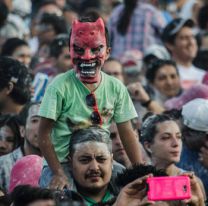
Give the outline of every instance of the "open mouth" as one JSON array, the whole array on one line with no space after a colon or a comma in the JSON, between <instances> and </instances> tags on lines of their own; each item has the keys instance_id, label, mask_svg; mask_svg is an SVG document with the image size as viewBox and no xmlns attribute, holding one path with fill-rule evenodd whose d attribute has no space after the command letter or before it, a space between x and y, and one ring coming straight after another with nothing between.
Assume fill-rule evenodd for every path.
<instances>
[{"instance_id":1,"label":"open mouth","mask_svg":"<svg viewBox=\"0 0 208 206\"><path fill-rule=\"evenodd\" d=\"M89 62L91 63L87 62L80 62L78 65L80 71L80 75L83 77L94 77L96 74L96 69L98 64L96 63L98 62Z\"/></svg>"}]
</instances>

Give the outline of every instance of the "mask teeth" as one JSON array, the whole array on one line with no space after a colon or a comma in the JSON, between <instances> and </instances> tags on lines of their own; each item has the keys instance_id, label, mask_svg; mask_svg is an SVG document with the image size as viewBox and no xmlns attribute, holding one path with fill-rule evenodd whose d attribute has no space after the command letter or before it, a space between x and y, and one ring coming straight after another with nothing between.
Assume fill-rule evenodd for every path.
<instances>
[{"instance_id":1,"label":"mask teeth","mask_svg":"<svg viewBox=\"0 0 208 206\"><path fill-rule=\"evenodd\" d=\"M81 71L82 74L87 74L94 75L95 73L95 71Z\"/></svg>"},{"instance_id":2,"label":"mask teeth","mask_svg":"<svg viewBox=\"0 0 208 206\"><path fill-rule=\"evenodd\" d=\"M97 64L94 62L92 63L81 63L80 67L93 67Z\"/></svg>"}]
</instances>

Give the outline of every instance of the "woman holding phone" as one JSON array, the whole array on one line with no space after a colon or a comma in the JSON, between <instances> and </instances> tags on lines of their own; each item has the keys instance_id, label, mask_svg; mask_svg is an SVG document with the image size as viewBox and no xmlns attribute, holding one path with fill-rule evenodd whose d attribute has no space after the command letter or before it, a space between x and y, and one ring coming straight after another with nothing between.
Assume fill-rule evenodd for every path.
<instances>
[{"instance_id":1,"label":"woman holding phone","mask_svg":"<svg viewBox=\"0 0 208 206\"><path fill-rule=\"evenodd\" d=\"M140 138L143 145L146 151L150 157L152 164L158 169L164 169L169 176L175 176L182 175L187 172L181 168L177 167L176 165L180 160L181 153L182 147L182 136L180 128L175 119L166 114L149 114L143 123L141 129L140 134ZM205 197L204 187L200 179L198 177L197 179L201 187Z\"/></svg>"}]
</instances>

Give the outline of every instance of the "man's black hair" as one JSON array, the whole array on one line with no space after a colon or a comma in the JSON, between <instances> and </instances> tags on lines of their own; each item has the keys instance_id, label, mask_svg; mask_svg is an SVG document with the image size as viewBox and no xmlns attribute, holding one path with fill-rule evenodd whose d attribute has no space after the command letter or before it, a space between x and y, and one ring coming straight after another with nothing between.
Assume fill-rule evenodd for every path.
<instances>
[{"instance_id":1,"label":"man's black hair","mask_svg":"<svg viewBox=\"0 0 208 206\"><path fill-rule=\"evenodd\" d=\"M8 8L4 2L2 0L0 3L0 28L3 27L7 19L9 12Z\"/></svg>"},{"instance_id":2,"label":"man's black hair","mask_svg":"<svg viewBox=\"0 0 208 206\"><path fill-rule=\"evenodd\" d=\"M2 56L12 56L12 55L17 48L21 46L28 46L28 44L25 40L15 37L14 38L10 38L6 40L2 46L1 53Z\"/></svg>"},{"instance_id":3,"label":"man's black hair","mask_svg":"<svg viewBox=\"0 0 208 206\"><path fill-rule=\"evenodd\" d=\"M14 86L14 87L10 94L9 94L13 101L18 104L23 105L30 101L31 93L30 89L31 81L31 75L29 72L27 67L23 64L18 61L8 57L4 57L0 56L0 90L1 92L4 88L8 87L9 83L12 82Z\"/></svg>"},{"instance_id":4,"label":"man's black hair","mask_svg":"<svg viewBox=\"0 0 208 206\"><path fill-rule=\"evenodd\" d=\"M31 203L35 201L42 200L54 200L54 196L52 191L48 189L45 188L33 187L29 185L20 185L16 187L15 187L11 194L11 198L13 202L13 206L26 206Z\"/></svg>"},{"instance_id":5,"label":"man's black hair","mask_svg":"<svg viewBox=\"0 0 208 206\"><path fill-rule=\"evenodd\" d=\"M67 27L67 25L65 19L62 17L58 16L55 14L44 13L40 21L40 24L52 25L53 29L54 28L55 32L58 36L58 34L66 33L68 32Z\"/></svg>"},{"instance_id":6,"label":"man's black hair","mask_svg":"<svg viewBox=\"0 0 208 206\"><path fill-rule=\"evenodd\" d=\"M198 22L197 20L200 29L203 30L207 30L208 14L207 9L208 11L208 4L206 4L200 8L198 15L198 20L197 18Z\"/></svg>"},{"instance_id":7,"label":"man's black hair","mask_svg":"<svg viewBox=\"0 0 208 206\"><path fill-rule=\"evenodd\" d=\"M142 177L149 174L154 174L152 175L156 177L163 176L167 176L166 172L164 170L160 169L161 170L156 169L156 167L151 165L146 165L140 164L138 165L134 165L131 167L127 169L126 169L121 173L117 175L116 180L115 180L117 185L120 187L124 187L124 186L138 178Z\"/></svg>"},{"instance_id":8,"label":"man's black hair","mask_svg":"<svg viewBox=\"0 0 208 206\"><path fill-rule=\"evenodd\" d=\"M157 73L160 68L167 65L169 66L173 66L176 70L176 72L179 76L179 72L175 62L171 60L166 60L155 58L157 59L155 59L148 64L146 66L146 73L145 75L147 80L151 83L153 83L155 79Z\"/></svg>"},{"instance_id":9,"label":"man's black hair","mask_svg":"<svg viewBox=\"0 0 208 206\"><path fill-rule=\"evenodd\" d=\"M51 42L50 47L50 56L53 57L58 58L59 56L62 52L64 47L68 47L68 45L69 39L68 34L59 34L59 35L55 37L55 39Z\"/></svg>"}]
</instances>

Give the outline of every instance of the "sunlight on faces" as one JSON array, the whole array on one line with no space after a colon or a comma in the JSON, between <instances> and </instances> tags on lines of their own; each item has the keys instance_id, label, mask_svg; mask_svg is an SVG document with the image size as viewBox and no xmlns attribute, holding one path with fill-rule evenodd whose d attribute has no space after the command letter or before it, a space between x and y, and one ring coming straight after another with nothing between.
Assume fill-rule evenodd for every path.
<instances>
[{"instance_id":1,"label":"sunlight on faces","mask_svg":"<svg viewBox=\"0 0 208 206\"><path fill-rule=\"evenodd\" d=\"M29 142L32 145L37 148L39 147L38 144L38 129L40 121L40 117L38 115L39 110L40 106L40 104L35 104L37 105L32 105L29 110L27 119L26 124L26 138Z\"/></svg>"},{"instance_id":2,"label":"sunlight on faces","mask_svg":"<svg viewBox=\"0 0 208 206\"><path fill-rule=\"evenodd\" d=\"M1 127L0 130L0 156L10 153L13 150L14 146L14 141L15 139L14 134L11 129L11 128L5 125L6 126Z\"/></svg>"},{"instance_id":3,"label":"sunlight on faces","mask_svg":"<svg viewBox=\"0 0 208 206\"><path fill-rule=\"evenodd\" d=\"M75 70L78 78L83 82L91 84L91 83L95 83L99 81L100 70L105 61L108 57L110 52L106 42L104 21L100 18L95 22L80 22L76 20L73 22L71 35L70 42L70 53Z\"/></svg>"},{"instance_id":4,"label":"sunlight on faces","mask_svg":"<svg viewBox=\"0 0 208 206\"><path fill-rule=\"evenodd\" d=\"M105 143L90 141L88 142L81 143L74 145L75 151L72 156L72 170L73 176L75 180L77 183L78 187L82 188L86 191L94 191L98 192L106 188L106 187L110 181L111 176L112 172L112 164L113 158L111 153L108 147Z\"/></svg>"},{"instance_id":5,"label":"sunlight on faces","mask_svg":"<svg viewBox=\"0 0 208 206\"><path fill-rule=\"evenodd\" d=\"M153 84L154 86L161 94L166 96L167 97L172 97L176 96L179 92L180 88L180 80L179 75L175 67L171 65L165 65L158 69L158 70L156 73L155 78Z\"/></svg>"},{"instance_id":6,"label":"sunlight on faces","mask_svg":"<svg viewBox=\"0 0 208 206\"><path fill-rule=\"evenodd\" d=\"M150 143L149 148L151 152L152 160L156 166L158 164L166 167L170 165L171 164L179 162L182 148L181 132L179 127L176 122L172 121L164 121L166 122L158 123L157 126L157 132L152 143Z\"/></svg>"}]
</instances>

